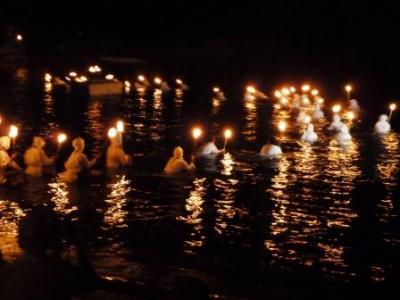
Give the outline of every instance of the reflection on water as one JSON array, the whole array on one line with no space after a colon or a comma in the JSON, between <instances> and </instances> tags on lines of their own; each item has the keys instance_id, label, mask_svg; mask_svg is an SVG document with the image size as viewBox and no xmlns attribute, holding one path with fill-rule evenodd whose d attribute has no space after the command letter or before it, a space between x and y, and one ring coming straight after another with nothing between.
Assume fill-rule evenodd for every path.
<instances>
[{"instance_id":1,"label":"reflection on water","mask_svg":"<svg viewBox=\"0 0 400 300\"><path fill-rule=\"evenodd\" d=\"M118 175L114 180L115 182L108 184L107 187L110 191L105 201L107 203L108 207L104 215L104 223L112 227L126 227L126 217L128 213L127 210L127 195L131 190L130 184L130 180L127 180L125 175Z\"/></svg>"},{"instance_id":2,"label":"reflection on water","mask_svg":"<svg viewBox=\"0 0 400 300\"><path fill-rule=\"evenodd\" d=\"M25 216L23 211L18 204L5 200L0 200L0 252L2 255L4 260L8 261L17 258L21 254L21 250L18 244L18 223L21 217Z\"/></svg>"},{"instance_id":3,"label":"reflection on water","mask_svg":"<svg viewBox=\"0 0 400 300\"><path fill-rule=\"evenodd\" d=\"M202 223L203 221L202 217L203 211L203 204L205 200L206 188L205 186L206 178L196 178L193 183L193 188L190 192L189 196L186 200L185 208L186 212L186 216L177 217L177 220L183 221L193 227L191 231L190 230L189 236L184 242L184 249L187 254L195 254L197 249L203 246L203 244L205 237L203 233L204 227Z\"/></svg>"},{"instance_id":4,"label":"reflection on water","mask_svg":"<svg viewBox=\"0 0 400 300\"><path fill-rule=\"evenodd\" d=\"M245 99L244 101L245 113L245 127L242 133L247 141L250 142L255 142L256 140L256 132L257 126L256 128L257 116L257 107L256 102L252 99Z\"/></svg>"},{"instance_id":5,"label":"reflection on water","mask_svg":"<svg viewBox=\"0 0 400 300\"><path fill-rule=\"evenodd\" d=\"M54 205L54 211L58 212L65 215L69 215L70 213L75 211L78 209L77 206L71 204L70 197L70 193L69 189L71 188L58 177L48 184L50 188L49 190L50 198Z\"/></svg>"}]
</instances>

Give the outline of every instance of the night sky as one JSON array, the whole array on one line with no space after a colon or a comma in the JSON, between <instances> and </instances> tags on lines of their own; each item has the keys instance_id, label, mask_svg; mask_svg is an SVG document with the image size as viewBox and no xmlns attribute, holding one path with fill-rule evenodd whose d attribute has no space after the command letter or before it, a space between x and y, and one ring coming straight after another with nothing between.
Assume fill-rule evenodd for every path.
<instances>
[{"instance_id":1,"label":"night sky","mask_svg":"<svg viewBox=\"0 0 400 300\"><path fill-rule=\"evenodd\" d=\"M1 26L12 25L41 39L51 39L63 37L73 37L78 34L96 38L119 37L129 41L140 39L168 39L174 41L194 40L212 38L252 39L268 43L294 43L300 47L310 47L321 44L327 45L398 45L399 15L394 3L389 4L382 1L371 1L358 4L347 1L321 1L314 3L303 1L290 1L286 0L253 2L249 1L232 1L229 5L214 1L136 1L102 1L11 1L7 0L0 12Z\"/></svg>"}]
</instances>

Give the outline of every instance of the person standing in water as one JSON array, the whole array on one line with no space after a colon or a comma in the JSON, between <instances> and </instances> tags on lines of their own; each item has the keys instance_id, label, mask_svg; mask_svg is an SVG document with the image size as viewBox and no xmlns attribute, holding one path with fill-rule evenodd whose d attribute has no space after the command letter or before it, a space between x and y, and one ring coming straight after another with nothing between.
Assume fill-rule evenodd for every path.
<instances>
[{"instance_id":1,"label":"person standing in water","mask_svg":"<svg viewBox=\"0 0 400 300\"><path fill-rule=\"evenodd\" d=\"M38 136L34 136L32 146L25 152L24 157L24 161L27 166L25 171L25 175L26 174L33 177L41 177L42 173L43 166L50 165L54 164L54 158L49 158L46 154L43 149L46 144L45 140Z\"/></svg>"},{"instance_id":2,"label":"person standing in water","mask_svg":"<svg viewBox=\"0 0 400 300\"><path fill-rule=\"evenodd\" d=\"M122 137L119 133L118 135L110 139L110 144L107 149L106 156L106 168L110 170L115 170L120 168L131 164L132 162L131 156L126 154L125 153L122 146Z\"/></svg>"},{"instance_id":3,"label":"person standing in water","mask_svg":"<svg viewBox=\"0 0 400 300\"><path fill-rule=\"evenodd\" d=\"M164 172L168 174L176 174L182 172L193 171L196 167L193 162L193 157L192 155L192 160L190 164L186 162L183 156L183 150L180 146L174 148L173 155L169 160L164 169Z\"/></svg>"},{"instance_id":4,"label":"person standing in water","mask_svg":"<svg viewBox=\"0 0 400 300\"><path fill-rule=\"evenodd\" d=\"M18 171L22 169L18 166L18 164L14 161L15 155L15 154L10 157L7 151L9 150L10 146L10 138L7 136L4 136L0 137L0 185L5 183L7 182L7 178L6 173L7 168L11 168Z\"/></svg>"},{"instance_id":5,"label":"person standing in water","mask_svg":"<svg viewBox=\"0 0 400 300\"><path fill-rule=\"evenodd\" d=\"M69 183L74 182L78 180L79 173L84 169L91 168L97 163L97 156L90 161L87 157L83 152L85 146L85 142L82 138L78 137L73 140L72 143L74 150L69 157L65 164L65 171L61 175L63 181Z\"/></svg>"},{"instance_id":6,"label":"person standing in water","mask_svg":"<svg viewBox=\"0 0 400 300\"><path fill-rule=\"evenodd\" d=\"M213 136L208 142L201 146L199 150L198 149L197 154L203 156L216 155L225 151L224 149L218 149L217 145L216 147L215 140L216 140Z\"/></svg>"}]
</instances>

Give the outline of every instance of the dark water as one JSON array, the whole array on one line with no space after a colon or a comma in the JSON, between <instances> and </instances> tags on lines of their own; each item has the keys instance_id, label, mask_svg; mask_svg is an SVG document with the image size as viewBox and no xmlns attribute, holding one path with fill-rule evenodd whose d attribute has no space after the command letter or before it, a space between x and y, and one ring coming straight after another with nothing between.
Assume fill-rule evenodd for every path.
<instances>
[{"instance_id":1,"label":"dark water","mask_svg":"<svg viewBox=\"0 0 400 300\"><path fill-rule=\"evenodd\" d=\"M400 238L392 205L393 193L397 187L394 175L399 163L399 135L396 130L380 140L372 135L372 120L380 113L364 114L364 121L351 123L352 143L346 150L331 144L333 137L327 130L328 121L317 123L315 127L320 139L313 147L299 142L302 126L296 125L295 116L290 111L276 108L270 101L246 101L240 94L223 102L211 98L211 93L194 90L182 93L142 93L133 91L119 100L96 100L85 97L52 92L51 87L44 85L36 72L22 67L14 72L12 81L1 86L2 133L6 135L10 122L18 125L21 131L15 150L22 154L35 134L46 136L48 153L56 151L55 133L63 129L71 138L80 135L87 141L86 152L90 157L103 151L107 130L118 118L125 121L124 147L133 157L133 165L123 173L110 178L98 167L90 171L85 182L68 187L49 174L42 182L0 189L0 248L5 260L13 260L21 254L17 241L18 220L35 204L44 204L77 223L97 271L107 277L132 278L138 263L190 270L216 282L241 282L241 289L257 287L265 279L262 275L274 270L289 274L293 271L316 272L325 278L344 283L364 276L374 282L384 282L394 262L393 253L399 250ZM189 132L194 124L201 124L209 134L220 135L226 125L234 128L234 136L226 154L213 160L197 162L198 170L193 178L167 178L161 172L175 145L183 145L187 158L193 146ZM363 174L376 174L383 182L388 191L387 197L378 203L373 238L368 235L369 227L357 227L357 213L350 208L349 197L357 178ZM256 155L267 137L275 134L282 145L284 156L276 161L262 160ZM66 144L60 151L59 171L71 148ZM288 130L282 135L275 130L280 120L288 120ZM365 241L357 244L355 237L366 236ZM379 108L383 111L387 108L383 103ZM218 142L221 147L224 141L221 137ZM364 110L369 110L361 101Z\"/></svg>"}]
</instances>

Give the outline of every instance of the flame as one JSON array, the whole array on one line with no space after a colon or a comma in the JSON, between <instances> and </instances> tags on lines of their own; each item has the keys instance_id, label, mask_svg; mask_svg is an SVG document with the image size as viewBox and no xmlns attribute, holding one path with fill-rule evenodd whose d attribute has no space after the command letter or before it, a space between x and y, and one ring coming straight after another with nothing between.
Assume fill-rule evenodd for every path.
<instances>
[{"instance_id":1,"label":"flame","mask_svg":"<svg viewBox=\"0 0 400 300\"><path fill-rule=\"evenodd\" d=\"M9 137L15 139L18 135L18 127L14 126L16 125L11 125L10 128L9 133Z\"/></svg>"},{"instance_id":2,"label":"flame","mask_svg":"<svg viewBox=\"0 0 400 300\"><path fill-rule=\"evenodd\" d=\"M224 131L224 135L225 139L230 139L232 137L233 133L231 129L227 129Z\"/></svg>"},{"instance_id":3,"label":"flame","mask_svg":"<svg viewBox=\"0 0 400 300\"><path fill-rule=\"evenodd\" d=\"M121 133L124 132L124 124L120 119L118 122L117 120L116 126L117 132Z\"/></svg>"},{"instance_id":4,"label":"flame","mask_svg":"<svg viewBox=\"0 0 400 300\"><path fill-rule=\"evenodd\" d=\"M197 127L195 127L192 131L193 138L196 140L202 135L202 131L201 128Z\"/></svg>"},{"instance_id":5,"label":"flame","mask_svg":"<svg viewBox=\"0 0 400 300\"><path fill-rule=\"evenodd\" d=\"M60 144L64 143L67 139L67 138L66 134L62 133L60 133L57 138L59 144Z\"/></svg>"},{"instance_id":6,"label":"flame","mask_svg":"<svg viewBox=\"0 0 400 300\"><path fill-rule=\"evenodd\" d=\"M108 133L108 137L111 139L116 137L118 133L117 129L113 127L109 129Z\"/></svg>"}]
</instances>

